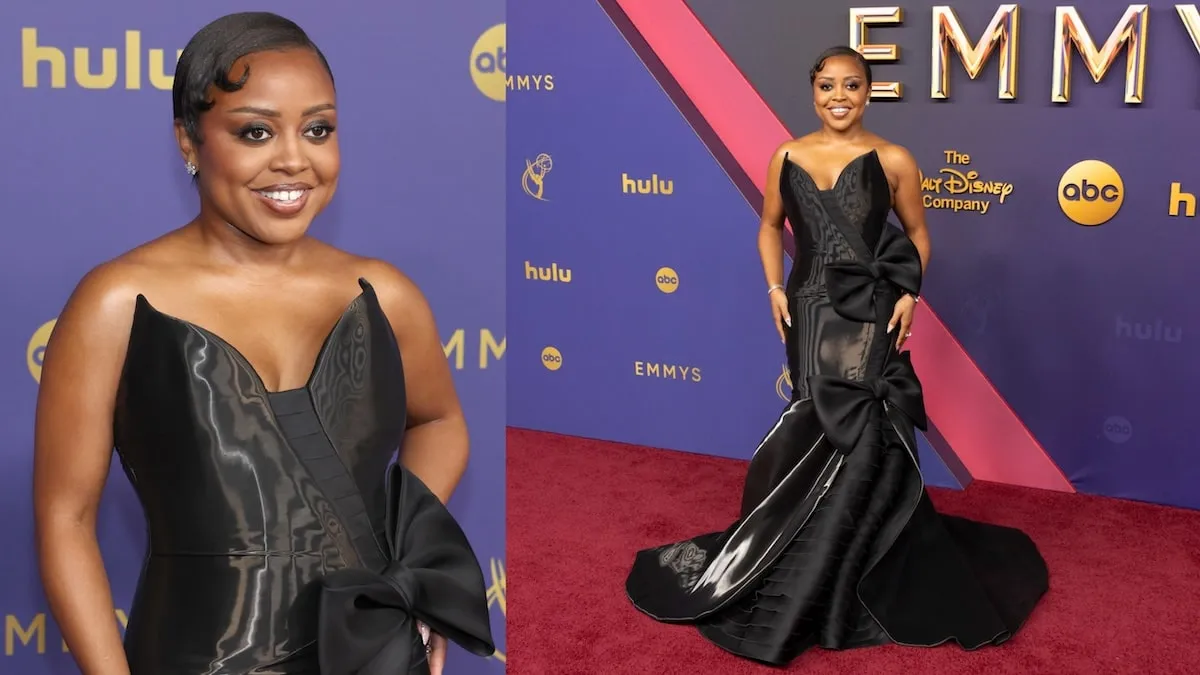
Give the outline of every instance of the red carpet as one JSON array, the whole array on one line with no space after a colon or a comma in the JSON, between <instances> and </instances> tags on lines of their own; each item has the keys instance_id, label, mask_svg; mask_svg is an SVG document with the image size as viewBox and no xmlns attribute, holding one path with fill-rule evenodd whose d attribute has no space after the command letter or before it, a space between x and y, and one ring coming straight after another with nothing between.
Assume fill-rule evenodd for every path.
<instances>
[{"instance_id":1,"label":"red carpet","mask_svg":"<svg viewBox=\"0 0 1200 675\"><path fill-rule=\"evenodd\" d=\"M736 659L702 639L692 627L658 624L634 610L624 595L624 580L636 550L727 527L737 515L745 462L513 429L509 429L507 452L507 573L512 582L507 623L508 675L740 675L754 673L984 674L1189 674L1200 670L1200 513L1119 500L978 483L961 492L931 489L933 501L940 511L1022 528L1035 540L1050 566L1051 590L1021 632L1005 646L967 653L954 646L924 649L887 646L843 652L809 650L783 671Z\"/></svg>"}]
</instances>

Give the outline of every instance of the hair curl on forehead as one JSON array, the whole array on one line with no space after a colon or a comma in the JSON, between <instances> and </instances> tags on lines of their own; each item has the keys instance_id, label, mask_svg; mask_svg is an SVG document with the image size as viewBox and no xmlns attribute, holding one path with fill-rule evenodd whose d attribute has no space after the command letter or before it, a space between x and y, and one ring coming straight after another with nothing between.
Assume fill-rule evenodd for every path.
<instances>
[{"instance_id":1,"label":"hair curl on forehead","mask_svg":"<svg viewBox=\"0 0 1200 675\"><path fill-rule=\"evenodd\" d=\"M213 108L214 102L209 99L210 86L225 92L236 92L244 86L250 75L248 66L235 80L230 80L230 71L237 60L248 55L266 51L293 49L308 49L314 52L332 79L333 75L325 56L304 31L294 22L270 12L244 12L226 15L208 24L195 34L186 46L177 64L172 93L174 119L182 124L189 138L198 143L202 142L198 130L200 116Z\"/></svg>"},{"instance_id":2,"label":"hair curl on forehead","mask_svg":"<svg viewBox=\"0 0 1200 675\"><path fill-rule=\"evenodd\" d=\"M822 52L817 58L810 71L810 85L815 84L815 80L820 72L824 67L827 60L837 57L848 57L853 59L863 71L867 86L870 87L872 80L872 72L869 64L860 52L848 46L842 45L829 48Z\"/></svg>"}]
</instances>

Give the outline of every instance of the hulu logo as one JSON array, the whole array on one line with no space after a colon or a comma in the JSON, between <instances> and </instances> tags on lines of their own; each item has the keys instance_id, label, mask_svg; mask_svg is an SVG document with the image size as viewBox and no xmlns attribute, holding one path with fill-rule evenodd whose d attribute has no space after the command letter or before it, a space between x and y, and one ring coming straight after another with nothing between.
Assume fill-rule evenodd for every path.
<instances>
[{"instance_id":1,"label":"hulu logo","mask_svg":"<svg viewBox=\"0 0 1200 675\"><path fill-rule=\"evenodd\" d=\"M626 173L622 173L621 179L622 185L622 193L627 194L658 195L670 195L674 193L674 185L673 180L660 178L657 174L653 174L649 179L639 179L631 177Z\"/></svg>"},{"instance_id":2,"label":"hulu logo","mask_svg":"<svg viewBox=\"0 0 1200 675\"><path fill-rule=\"evenodd\" d=\"M78 86L87 89L104 90L116 87L120 76L124 75L123 87L132 91L143 87L143 55L148 65L146 77L150 85L159 90L172 90L174 73L167 73L166 51L162 49L142 50L141 31L131 30L125 31L124 52L115 47L78 47L67 49L39 44L38 30L34 28L22 28L21 52L23 87L36 88L42 85L39 69L44 64L48 66L50 88L66 89L68 77L67 51L72 54L71 77ZM98 50L100 55L98 72L93 71L93 54ZM178 50L171 64L171 71L183 51Z\"/></svg>"},{"instance_id":3,"label":"hulu logo","mask_svg":"<svg viewBox=\"0 0 1200 675\"><path fill-rule=\"evenodd\" d=\"M525 276L527 280L535 280L565 283L570 283L572 278L572 272L570 269L561 267L556 263L552 263L550 267L535 266L529 261L525 261Z\"/></svg>"}]
</instances>

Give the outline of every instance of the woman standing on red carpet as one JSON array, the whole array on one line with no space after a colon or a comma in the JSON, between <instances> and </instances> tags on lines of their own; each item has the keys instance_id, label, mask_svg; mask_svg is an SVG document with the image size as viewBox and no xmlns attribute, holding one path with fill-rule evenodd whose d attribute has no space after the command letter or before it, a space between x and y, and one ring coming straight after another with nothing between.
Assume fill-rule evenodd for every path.
<instances>
[{"instance_id":1,"label":"woman standing on red carpet","mask_svg":"<svg viewBox=\"0 0 1200 675\"><path fill-rule=\"evenodd\" d=\"M706 638L734 654L772 664L785 664L811 645L836 650L880 644L935 646L952 640L966 650L1005 642L1019 628L1048 589L1048 570L1034 543L1021 531L938 514L930 503L919 468L914 427L926 428L922 392L908 353L900 350L908 336L931 246L922 207L919 170L910 152L863 128L871 82L870 66L849 46L824 51L809 74L820 130L781 145L770 162L758 243L776 325L786 346L793 398L755 451L743 490L741 516L729 529L638 552L625 588L636 608L659 621L695 624ZM785 287L781 238L785 216L793 224L797 255ZM888 211L895 211L903 230L887 223Z\"/></svg>"}]
</instances>

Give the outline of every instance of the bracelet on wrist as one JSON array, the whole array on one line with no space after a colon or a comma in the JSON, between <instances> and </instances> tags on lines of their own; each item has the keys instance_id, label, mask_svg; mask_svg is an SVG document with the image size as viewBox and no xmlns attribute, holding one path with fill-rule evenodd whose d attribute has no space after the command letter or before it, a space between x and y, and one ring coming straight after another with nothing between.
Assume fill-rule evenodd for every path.
<instances>
[{"instance_id":1,"label":"bracelet on wrist","mask_svg":"<svg viewBox=\"0 0 1200 675\"><path fill-rule=\"evenodd\" d=\"M768 295L769 295L776 290L784 291L784 286L781 284L773 284L768 289Z\"/></svg>"}]
</instances>

